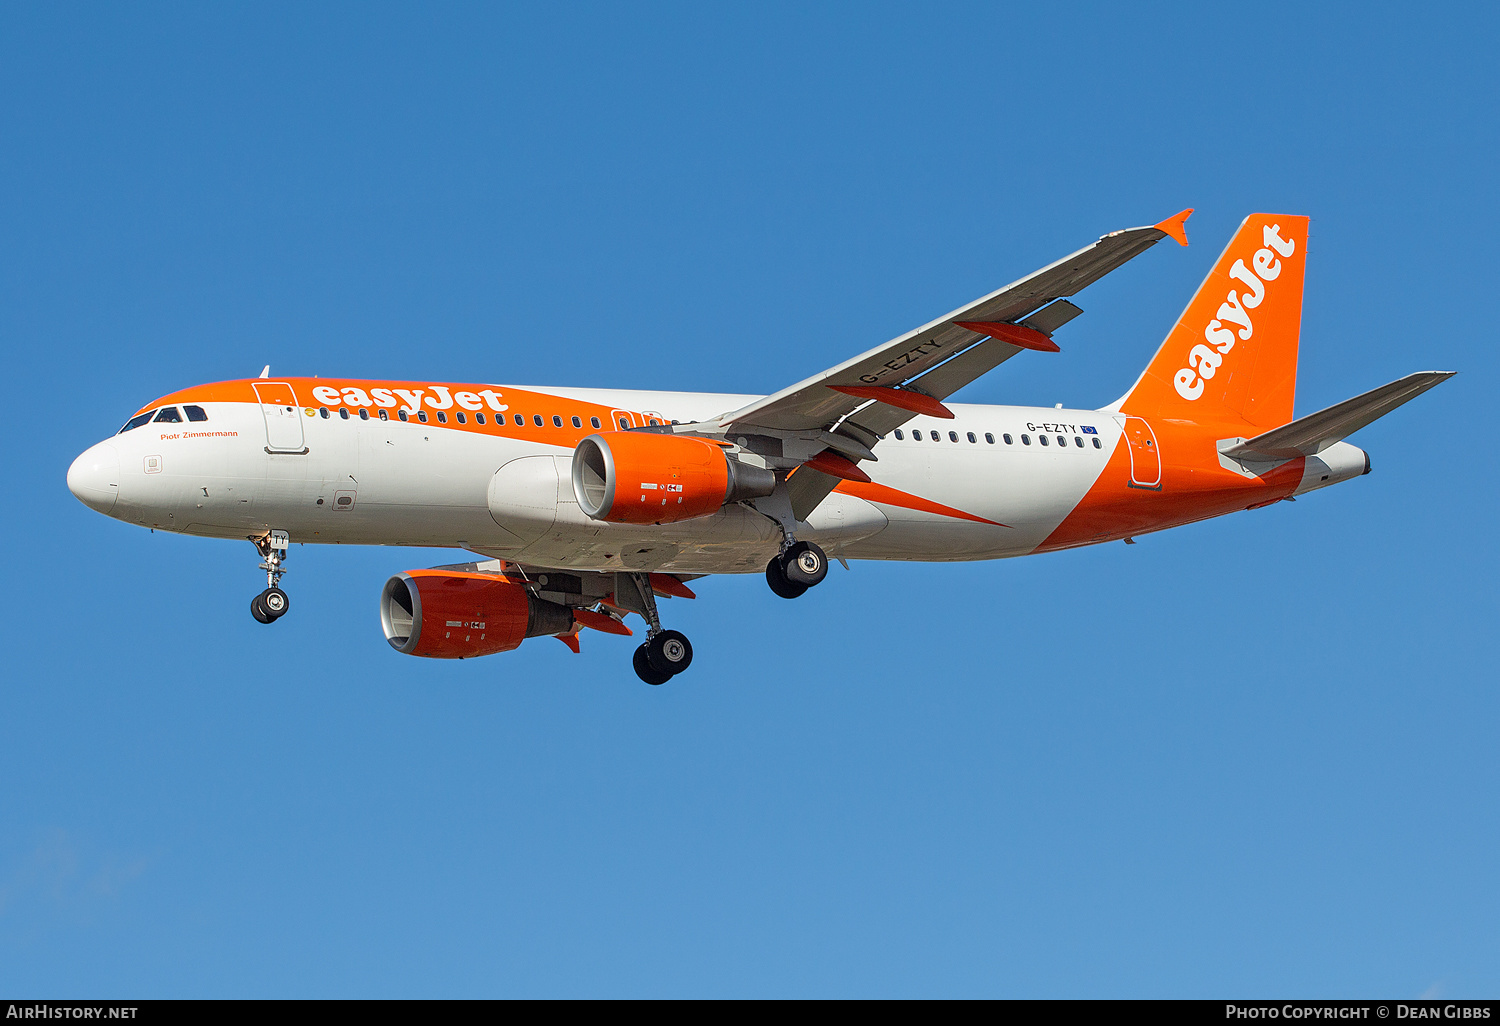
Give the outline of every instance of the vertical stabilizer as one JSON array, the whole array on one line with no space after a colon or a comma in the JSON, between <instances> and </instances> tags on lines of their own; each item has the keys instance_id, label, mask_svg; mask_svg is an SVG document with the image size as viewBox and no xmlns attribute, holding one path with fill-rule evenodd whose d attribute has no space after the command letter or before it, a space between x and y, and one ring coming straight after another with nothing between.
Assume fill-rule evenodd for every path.
<instances>
[{"instance_id":1,"label":"vertical stabilizer","mask_svg":"<svg viewBox=\"0 0 1500 1026\"><path fill-rule=\"evenodd\" d=\"M1204 423L1241 420L1263 431L1290 422L1293 412L1309 218L1303 216L1253 214L1244 221L1133 389L1115 407L1124 413L1153 419L1172 418Z\"/></svg>"}]
</instances>

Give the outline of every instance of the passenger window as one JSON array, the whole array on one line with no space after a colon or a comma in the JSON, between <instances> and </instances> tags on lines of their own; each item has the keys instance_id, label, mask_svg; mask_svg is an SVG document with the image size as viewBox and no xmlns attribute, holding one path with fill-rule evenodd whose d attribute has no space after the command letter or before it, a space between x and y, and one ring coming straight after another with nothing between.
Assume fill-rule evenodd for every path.
<instances>
[{"instance_id":1,"label":"passenger window","mask_svg":"<svg viewBox=\"0 0 1500 1026\"><path fill-rule=\"evenodd\" d=\"M912 441L921 441L923 437L921 432L918 430L912 430Z\"/></svg>"},{"instance_id":2,"label":"passenger window","mask_svg":"<svg viewBox=\"0 0 1500 1026\"><path fill-rule=\"evenodd\" d=\"M398 415L399 419L403 422L407 422L409 418L407 413L404 409L398 410Z\"/></svg>"},{"instance_id":3,"label":"passenger window","mask_svg":"<svg viewBox=\"0 0 1500 1026\"><path fill-rule=\"evenodd\" d=\"M516 426L524 426L525 423L524 416L519 414L514 414L514 422Z\"/></svg>"},{"instance_id":4,"label":"passenger window","mask_svg":"<svg viewBox=\"0 0 1500 1026\"><path fill-rule=\"evenodd\" d=\"M558 428L562 427L562 418L558 415L553 415L552 420L553 426Z\"/></svg>"},{"instance_id":5,"label":"passenger window","mask_svg":"<svg viewBox=\"0 0 1500 1026\"><path fill-rule=\"evenodd\" d=\"M651 426L660 426L660 421L656 418L650 418L647 423Z\"/></svg>"},{"instance_id":6,"label":"passenger window","mask_svg":"<svg viewBox=\"0 0 1500 1026\"><path fill-rule=\"evenodd\" d=\"M462 424L467 423L466 416L463 412L457 412L455 416L457 423Z\"/></svg>"},{"instance_id":7,"label":"passenger window","mask_svg":"<svg viewBox=\"0 0 1500 1026\"><path fill-rule=\"evenodd\" d=\"M447 416L445 412L438 412L436 416L438 423L447 423Z\"/></svg>"},{"instance_id":8,"label":"passenger window","mask_svg":"<svg viewBox=\"0 0 1500 1026\"><path fill-rule=\"evenodd\" d=\"M1092 439L1093 446L1097 449L1102 449L1101 441L1097 436Z\"/></svg>"},{"instance_id":9,"label":"passenger window","mask_svg":"<svg viewBox=\"0 0 1500 1026\"><path fill-rule=\"evenodd\" d=\"M121 428L119 433L123 433L134 429L150 421L151 417L155 411L150 411L132 418Z\"/></svg>"},{"instance_id":10,"label":"passenger window","mask_svg":"<svg viewBox=\"0 0 1500 1026\"><path fill-rule=\"evenodd\" d=\"M590 420L591 427L597 430L601 428L601 420L597 417L591 417Z\"/></svg>"},{"instance_id":11,"label":"passenger window","mask_svg":"<svg viewBox=\"0 0 1500 1026\"><path fill-rule=\"evenodd\" d=\"M155 417L154 422L159 423L180 423L182 419L181 415L175 407L167 407L160 410Z\"/></svg>"},{"instance_id":12,"label":"passenger window","mask_svg":"<svg viewBox=\"0 0 1500 1026\"><path fill-rule=\"evenodd\" d=\"M1042 435L1037 437L1039 442L1042 446L1046 446L1050 445L1048 436Z\"/></svg>"},{"instance_id":13,"label":"passenger window","mask_svg":"<svg viewBox=\"0 0 1500 1026\"><path fill-rule=\"evenodd\" d=\"M369 414L367 409L361 408L359 411L359 418L362 420L369 420Z\"/></svg>"},{"instance_id":14,"label":"passenger window","mask_svg":"<svg viewBox=\"0 0 1500 1026\"><path fill-rule=\"evenodd\" d=\"M542 415L533 415L533 422L535 426L540 427L544 427L544 421Z\"/></svg>"},{"instance_id":15,"label":"passenger window","mask_svg":"<svg viewBox=\"0 0 1500 1026\"><path fill-rule=\"evenodd\" d=\"M349 418L349 413L347 407L339 407L339 415L341 419L348 420Z\"/></svg>"},{"instance_id":16,"label":"passenger window","mask_svg":"<svg viewBox=\"0 0 1500 1026\"><path fill-rule=\"evenodd\" d=\"M894 430L894 435L897 440L904 440L904 434L902 430L898 428Z\"/></svg>"},{"instance_id":17,"label":"passenger window","mask_svg":"<svg viewBox=\"0 0 1500 1026\"><path fill-rule=\"evenodd\" d=\"M1067 447L1067 441L1064 436L1059 435L1057 438L1057 442L1060 447Z\"/></svg>"},{"instance_id":18,"label":"passenger window","mask_svg":"<svg viewBox=\"0 0 1500 1026\"><path fill-rule=\"evenodd\" d=\"M319 416L323 419L329 419L331 415L328 408L324 407L319 409Z\"/></svg>"},{"instance_id":19,"label":"passenger window","mask_svg":"<svg viewBox=\"0 0 1500 1026\"><path fill-rule=\"evenodd\" d=\"M993 433L986 433L985 437L988 444L995 444L995 439ZM1009 440L1007 437L1007 443Z\"/></svg>"},{"instance_id":20,"label":"passenger window","mask_svg":"<svg viewBox=\"0 0 1500 1026\"><path fill-rule=\"evenodd\" d=\"M582 428L582 423L581 418L575 415L571 418L571 422L574 428Z\"/></svg>"},{"instance_id":21,"label":"passenger window","mask_svg":"<svg viewBox=\"0 0 1500 1026\"><path fill-rule=\"evenodd\" d=\"M389 419L387 411L384 409L379 409L378 416L381 421L386 421Z\"/></svg>"},{"instance_id":22,"label":"passenger window","mask_svg":"<svg viewBox=\"0 0 1500 1026\"><path fill-rule=\"evenodd\" d=\"M941 436L939 432L933 429L930 433L932 441L937 442L941 441Z\"/></svg>"},{"instance_id":23,"label":"passenger window","mask_svg":"<svg viewBox=\"0 0 1500 1026\"><path fill-rule=\"evenodd\" d=\"M629 422L627 418L621 417L619 420L619 425L622 430L630 428Z\"/></svg>"},{"instance_id":24,"label":"passenger window","mask_svg":"<svg viewBox=\"0 0 1500 1026\"><path fill-rule=\"evenodd\" d=\"M189 422L203 422L208 420L208 416L202 407L194 405L188 405L183 408Z\"/></svg>"},{"instance_id":25,"label":"passenger window","mask_svg":"<svg viewBox=\"0 0 1500 1026\"><path fill-rule=\"evenodd\" d=\"M1008 445L1013 445L1012 436L1007 433L1002 435L1004 443Z\"/></svg>"},{"instance_id":26,"label":"passenger window","mask_svg":"<svg viewBox=\"0 0 1500 1026\"><path fill-rule=\"evenodd\" d=\"M418 420L422 423L428 423L428 416L425 410L418 411Z\"/></svg>"},{"instance_id":27,"label":"passenger window","mask_svg":"<svg viewBox=\"0 0 1500 1026\"><path fill-rule=\"evenodd\" d=\"M1081 437L1075 436L1074 440L1076 447L1083 448L1085 443Z\"/></svg>"},{"instance_id":28,"label":"passenger window","mask_svg":"<svg viewBox=\"0 0 1500 1026\"><path fill-rule=\"evenodd\" d=\"M977 438L974 432L968 432L967 435L968 441L971 443L977 443Z\"/></svg>"},{"instance_id":29,"label":"passenger window","mask_svg":"<svg viewBox=\"0 0 1500 1026\"><path fill-rule=\"evenodd\" d=\"M953 431L949 431L948 433L950 441L957 443L959 439L957 432Z\"/></svg>"},{"instance_id":30,"label":"passenger window","mask_svg":"<svg viewBox=\"0 0 1500 1026\"><path fill-rule=\"evenodd\" d=\"M1031 445L1031 440L1028 434L1023 433L1020 437L1023 445Z\"/></svg>"},{"instance_id":31,"label":"passenger window","mask_svg":"<svg viewBox=\"0 0 1500 1026\"><path fill-rule=\"evenodd\" d=\"M484 413L476 413L475 418L477 424L482 425L486 424L486 417ZM460 414L460 418L462 418L462 414Z\"/></svg>"}]
</instances>

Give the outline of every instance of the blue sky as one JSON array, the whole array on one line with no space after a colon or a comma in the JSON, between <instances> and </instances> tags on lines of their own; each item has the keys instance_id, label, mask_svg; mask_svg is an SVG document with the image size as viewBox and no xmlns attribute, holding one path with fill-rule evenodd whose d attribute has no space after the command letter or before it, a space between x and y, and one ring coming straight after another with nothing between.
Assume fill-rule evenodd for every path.
<instances>
[{"instance_id":1,"label":"blue sky","mask_svg":"<svg viewBox=\"0 0 1500 1026\"><path fill-rule=\"evenodd\" d=\"M9 5L0 14L0 329L12 389L0 726L0 992L45 996L1343 996L1494 995L1500 988L1494 458L1495 15L1484 6L1330 5L835 6ZM250 545L145 533L88 511L63 486L68 462L150 398L192 384L259 372L767 392L862 351L1118 228L1153 222L1187 206L1192 247L1160 246L1082 295L1058 356L1018 358L965 390L964 401L1103 406L1132 383L1241 218L1257 209L1313 216L1297 411L1307 413L1419 368L1461 375L1358 435L1375 473L1301 500L1112 546L978 565L857 564L791 605L755 577L714 579L666 609L697 650L689 676L649 689L629 671L630 641L590 635L580 657L543 638L499 657L453 664L400 657L381 641L375 598L390 572L461 559L451 551L295 548L288 566L293 614L267 630L245 608L260 584Z\"/></svg>"}]
</instances>

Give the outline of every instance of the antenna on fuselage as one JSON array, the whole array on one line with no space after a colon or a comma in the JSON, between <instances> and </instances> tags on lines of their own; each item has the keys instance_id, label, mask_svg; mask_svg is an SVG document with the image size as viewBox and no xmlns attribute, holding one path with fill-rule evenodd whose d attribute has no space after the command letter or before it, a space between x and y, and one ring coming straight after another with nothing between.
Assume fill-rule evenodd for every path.
<instances>
[{"instance_id":1,"label":"antenna on fuselage","mask_svg":"<svg viewBox=\"0 0 1500 1026\"><path fill-rule=\"evenodd\" d=\"M270 366L266 364L258 378L265 379L269 377Z\"/></svg>"}]
</instances>

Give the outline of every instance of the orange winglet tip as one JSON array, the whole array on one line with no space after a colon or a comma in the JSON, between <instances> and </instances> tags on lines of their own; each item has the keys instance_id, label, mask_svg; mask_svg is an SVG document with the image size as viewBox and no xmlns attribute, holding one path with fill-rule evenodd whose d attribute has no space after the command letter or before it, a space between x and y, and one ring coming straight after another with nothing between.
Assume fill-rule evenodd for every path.
<instances>
[{"instance_id":1,"label":"orange winglet tip","mask_svg":"<svg viewBox=\"0 0 1500 1026\"><path fill-rule=\"evenodd\" d=\"M650 579L653 591L657 594L680 598L695 599L697 595L675 576L659 573L650 573Z\"/></svg>"},{"instance_id":2,"label":"orange winglet tip","mask_svg":"<svg viewBox=\"0 0 1500 1026\"><path fill-rule=\"evenodd\" d=\"M804 462L804 466L843 480L869 484L872 479L853 462L831 450L825 450L811 459Z\"/></svg>"},{"instance_id":3,"label":"orange winglet tip","mask_svg":"<svg viewBox=\"0 0 1500 1026\"><path fill-rule=\"evenodd\" d=\"M575 654L581 654L581 648L577 633L569 633L554 636L562 642Z\"/></svg>"},{"instance_id":4,"label":"orange winglet tip","mask_svg":"<svg viewBox=\"0 0 1500 1026\"><path fill-rule=\"evenodd\" d=\"M1186 247L1188 243L1185 228L1185 223L1189 216L1194 212L1194 208L1187 208L1175 215L1153 226L1155 228L1165 233L1175 240L1182 246Z\"/></svg>"},{"instance_id":5,"label":"orange winglet tip","mask_svg":"<svg viewBox=\"0 0 1500 1026\"><path fill-rule=\"evenodd\" d=\"M1042 332L1026 326L1004 322L956 321L957 326L989 336L1019 347L1044 352L1061 352L1060 347L1048 336Z\"/></svg>"},{"instance_id":6,"label":"orange winglet tip","mask_svg":"<svg viewBox=\"0 0 1500 1026\"><path fill-rule=\"evenodd\" d=\"M955 415L937 399L916 391L885 386L859 386L827 385L832 390L858 398L875 400L909 412L944 419L954 419Z\"/></svg>"},{"instance_id":7,"label":"orange winglet tip","mask_svg":"<svg viewBox=\"0 0 1500 1026\"><path fill-rule=\"evenodd\" d=\"M586 627L606 633L628 636L632 635L633 631L623 623L603 613L585 609L574 609L573 614L576 622Z\"/></svg>"}]
</instances>

